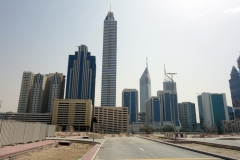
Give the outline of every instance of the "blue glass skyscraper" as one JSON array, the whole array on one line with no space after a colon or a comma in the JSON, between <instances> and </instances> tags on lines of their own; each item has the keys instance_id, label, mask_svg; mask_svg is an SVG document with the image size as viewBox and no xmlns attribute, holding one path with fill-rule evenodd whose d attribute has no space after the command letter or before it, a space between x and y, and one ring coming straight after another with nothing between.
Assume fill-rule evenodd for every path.
<instances>
[{"instance_id":1,"label":"blue glass skyscraper","mask_svg":"<svg viewBox=\"0 0 240 160\"><path fill-rule=\"evenodd\" d=\"M160 102L159 97L153 96L149 98L146 101L145 106L146 118L146 122L160 122L161 118L160 117Z\"/></svg>"},{"instance_id":2,"label":"blue glass skyscraper","mask_svg":"<svg viewBox=\"0 0 240 160\"><path fill-rule=\"evenodd\" d=\"M138 91L135 89L124 89L122 93L122 107L128 107L129 121L129 123L136 122L138 121Z\"/></svg>"},{"instance_id":3,"label":"blue glass skyscraper","mask_svg":"<svg viewBox=\"0 0 240 160\"><path fill-rule=\"evenodd\" d=\"M87 46L83 45L79 46L78 47L78 51L75 52L75 55L69 55L68 67L67 76L67 81L65 98L68 99L91 99L92 101L93 106L94 106L95 96L95 89L96 69L96 61L95 56L91 56L90 52L88 52L88 50Z\"/></svg>"},{"instance_id":4,"label":"blue glass skyscraper","mask_svg":"<svg viewBox=\"0 0 240 160\"><path fill-rule=\"evenodd\" d=\"M240 76L239 71L235 68L237 67L233 66L231 72L230 77L231 75L231 79L229 81L230 90L231 94L232 104L234 112L234 118L239 118L240 120ZM237 61L238 67L240 70L240 55Z\"/></svg>"}]
</instances>

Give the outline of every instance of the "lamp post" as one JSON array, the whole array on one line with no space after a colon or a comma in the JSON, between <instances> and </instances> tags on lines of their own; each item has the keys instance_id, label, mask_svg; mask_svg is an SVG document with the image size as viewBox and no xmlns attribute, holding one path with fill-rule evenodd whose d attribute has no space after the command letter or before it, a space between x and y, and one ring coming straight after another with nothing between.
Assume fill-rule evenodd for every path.
<instances>
[{"instance_id":1,"label":"lamp post","mask_svg":"<svg viewBox=\"0 0 240 160\"><path fill-rule=\"evenodd\" d=\"M172 92L171 101L171 105L173 110L174 124L174 133L175 137L174 141L176 142L176 121L175 112L175 108L173 104L173 75L178 74L176 73L166 73L170 75L171 75L171 79L168 75L168 79L169 77L172 81Z\"/></svg>"},{"instance_id":2,"label":"lamp post","mask_svg":"<svg viewBox=\"0 0 240 160\"><path fill-rule=\"evenodd\" d=\"M1 109L2 100L0 98L0 107Z\"/></svg>"},{"instance_id":3,"label":"lamp post","mask_svg":"<svg viewBox=\"0 0 240 160\"><path fill-rule=\"evenodd\" d=\"M95 117L92 118L93 126L93 146L94 144L94 124L97 123L97 118Z\"/></svg>"}]
</instances>

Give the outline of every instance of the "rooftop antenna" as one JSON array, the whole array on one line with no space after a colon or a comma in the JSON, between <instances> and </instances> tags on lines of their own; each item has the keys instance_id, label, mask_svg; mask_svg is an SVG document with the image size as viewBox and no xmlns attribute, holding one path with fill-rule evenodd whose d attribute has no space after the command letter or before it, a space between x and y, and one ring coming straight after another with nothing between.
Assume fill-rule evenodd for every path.
<instances>
[{"instance_id":1,"label":"rooftop antenna","mask_svg":"<svg viewBox=\"0 0 240 160\"><path fill-rule=\"evenodd\" d=\"M146 56L146 66L148 69L148 61Z\"/></svg>"},{"instance_id":2,"label":"rooftop antenna","mask_svg":"<svg viewBox=\"0 0 240 160\"><path fill-rule=\"evenodd\" d=\"M164 75L166 75L165 63L164 66Z\"/></svg>"}]
</instances>

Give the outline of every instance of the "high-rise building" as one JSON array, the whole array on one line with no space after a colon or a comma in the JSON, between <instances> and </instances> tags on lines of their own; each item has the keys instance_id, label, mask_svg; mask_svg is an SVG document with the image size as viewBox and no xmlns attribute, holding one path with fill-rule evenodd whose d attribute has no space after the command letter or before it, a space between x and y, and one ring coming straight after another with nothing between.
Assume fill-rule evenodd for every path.
<instances>
[{"instance_id":1,"label":"high-rise building","mask_svg":"<svg viewBox=\"0 0 240 160\"><path fill-rule=\"evenodd\" d=\"M40 73L36 74L35 74L31 72L23 72L23 76L21 89L20 94L18 109L18 113L52 113L52 110L54 99L59 99L63 98L64 95L65 77L62 73L57 73L41 74Z\"/></svg>"},{"instance_id":2,"label":"high-rise building","mask_svg":"<svg viewBox=\"0 0 240 160\"><path fill-rule=\"evenodd\" d=\"M229 106L228 107L229 120L234 120L234 116L233 107Z\"/></svg>"},{"instance_id":3,"label":"high-rise building","mask_svg":"<svg viewBox=\"0 0 240 160\"><path fill-rule=\"evenodd\" d=\"M231 94L232 103L234 115L234 118L236 118L240 119L240 74L238 70L237 70L235 66L233 66L231 72L230 77L231 75L231 79L229 81L230 90ZM239 70L240 70L240 55L239 58L238 57L237 62Z\"/></svg>"},{"instance_id":4,"label":"high-rise building","mask_svg":"<svg viewBox=\"0 0 240 160\"><path fill-rule=\"evenodd\" d=\"M181 125L179 121L178 104L178 99L177 95L176 82L172 81L165 72L165 76L163 84L163 91L157 91L157 96L159 97L161 104L160 102L160 106L161 112L160 110L161 116L160 114L161 120L162 121L172 122L170 123L174 124L174 120L177 127L179 128Z\"/></svg>"},{"instance_id":5,"label":"high-rise building","mask_svg":"<svg viewBox=\"0 0 240 160\"><path fill-rule=\"evenodd\" d=\"M129 121L129 123L136 122L138 121L138 91L135 89L124 89L122 92L122 107L128 107Z\"/></svg>"},{"instance_id":6,"label":"high-rise building","mask_svg":"<svg viewBox=\"0 0 240 160\"><path fill-rule=\"evenodd\" d=\"M103 45L102 69L102 75L101 102L101 106L115 106L116 104L116 82L117 62L117 22L114 18L113 12L108 12L108 13L104 21Z\"/></svg>"},{"instance_id":7,"label":"high-rise building","mask_svg":"<svg viewBox=\"0 0 240 160\"><path fill-rule=\"evenodd\" d=\"M46 101L45 96L46 92L45 92L46 90L45 85L46 87L47 76L44 74L37 73L34 77L33 85L31 93L30 105L29 110L30 113L42 113L44 109Z\"/></svg>"},{"instance_id":8,"label":"high-rise building","mask_svg":"<svg viewBox=\"0 0 240 160\"><path fill-rule=\"evenodd\" d=\"M228 110L226 101L226 97L224 93L220 94L216 94L206 93L205 92L203 93L197 97L198 99L199 115L200 121L200 125L202 129L209 130L222 130L222 120L229 120Z\"/></svg>"},{"instance_id":9,"label":"high-rise building","mask_svg":"<svg viewBox=\"0 0 240 160\"><path fill-rule=\"evenodd\" d=\"M19 99L18 108L17 112L20 113L27 113L29 109L31 95L31 91L33 83L34 77L34 73L30 72L23 72L21 88L20 93Z\"/></svg>"},{"instance_id":10,"label":"high-rise building","mask_svg":"<svg viewBox=\"0 0 240 160\"><path fill-rule=\"evenodd\" d=\"M195 108L195 104L190 102L183 102L178 104L179 113L179 117L182 128L186 129L188 131L193 131L197 129L196 114Z\"/></svg>"},{"instance_id":11,"label":"high-rise building","mask_svg":"<svg viewBox=\"0 0 240 160\"><path fill-rule=\"evenodd\" d=\"M159 122L161 121L160 116L160 102L159 97L153 96L149 98L148 98L145 104L146 120L146 122Z\"/></svg>"},{"instance_id":12,"label":"high-rise building","mask_svg":"<svg viewBox=\"0 0 240 160\"><path fill-rule=\"evenodd\" d=\"M92 104L94 107L95 97L95 89L96 69L96 61L95 56L91 56L90 52L88 52L88 47L84 45L82 45L78 47L78 51L75 52L75 55L69 55L68 67L67 76L66 92L65 97L67 99L90 99L92 100Z\"/></svg>"},{"instance_id":13,"label":"high-rise building","mask_svg":"<svg viewBox=\"0 0 240 160\"><path fill-rule=\"evenodd\" d=\"M65 77L66 76L61 73L55 72L57 73L50 73L46 75L47 77L45 96L46 101L45 101L46 103L43 109L43 113L52 113L52 109L54 104L54 100L57 99L63 99L64 97L65 78Z\"/></svg>"},{"instance_id":14,"label":"high-rise building","mask_svg":"<svg viewBox=\"0 0 240 160\"><path fill-rule=\"evenodd\" d=\"M148 65L147 65L139 81L140 85L140 112L144 112L145 110L145 103L148 98L151 97L151 82L150 75L148 69Z\"/></svg>"}]
</instances>

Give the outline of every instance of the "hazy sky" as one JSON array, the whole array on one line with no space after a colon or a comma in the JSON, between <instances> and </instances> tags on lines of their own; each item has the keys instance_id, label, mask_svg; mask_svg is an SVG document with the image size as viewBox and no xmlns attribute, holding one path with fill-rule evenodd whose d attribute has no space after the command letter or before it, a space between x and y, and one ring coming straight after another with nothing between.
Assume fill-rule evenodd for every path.
<instances>
[{"instance_id":1,"label":"hazy sky","mask_svg":"<svg viewBox=\"0 0 240 160\"><path fill-rule=\"evenodd\" d=\"M117 106L121 106L121 96L123 88L135 88L139 90L139 80L146 66L146 57L148 57L148 64L152 85L152 96L156 95L157 90L163 90L164 68L165 62L167 72L177 72L173 79L177 81L178 102L190 101L195 103L197 109L197 93L207 92L216 93L226 93L227 104L231 106L231 98L229 86L231 67L236 64L240 49L240 0L218 0L214 1L206 0L173 1L149 0L88 0L84 1L76 0L67 1L55 0L43 0L39 1L25 0L0 0L0 98L3 102L0 112L11 111L17 111L22 75L23 71L30 71L45 74L53 72L61 72L67 75L68 54L73 54L77 49L76 45L86 44L91 54L96 56L97 63L96 92L96 106L100 106L101 94L101 82L103 34L103 22L110 8L110 2L116 20L118 24L117 39Z\"/></svg>"}]
</instances>

